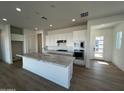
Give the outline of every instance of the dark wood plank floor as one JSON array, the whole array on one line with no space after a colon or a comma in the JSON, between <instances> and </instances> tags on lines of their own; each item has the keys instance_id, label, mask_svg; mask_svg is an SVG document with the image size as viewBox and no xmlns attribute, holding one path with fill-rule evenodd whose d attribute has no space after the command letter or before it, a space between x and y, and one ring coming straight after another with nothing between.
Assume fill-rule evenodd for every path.
<instances>
[{"instance_id":1,"label":"dark wood plank floor","mask_svg":"<svg viewBox=\"0 0 124 93\"><path fill-rule=\"evenodd\" d=\"M91 69L86 69L86 68L74 65L74 70L73 77L71 81L71 86L69 90L81 91L85 90L86 91L102 90L100 91L109 90L107 91L114 90L124 90L124 72L123 72L117 68L112 64L110 63L109 65L99 64L99 63L95 61L90 61L92 62L92 66ZM13 88L20 91L25 90L33 90L37 91L39 90L43 91L47 90L48 91L52 90L55 91L59 90L61 91L65 90L68 91L68 90L54 83L47 80L32 73L23 69L16 65L9 65L2 62L0 62L0 89L3 89L7 88L11 89Z\"/></svg>"}]
</instances>

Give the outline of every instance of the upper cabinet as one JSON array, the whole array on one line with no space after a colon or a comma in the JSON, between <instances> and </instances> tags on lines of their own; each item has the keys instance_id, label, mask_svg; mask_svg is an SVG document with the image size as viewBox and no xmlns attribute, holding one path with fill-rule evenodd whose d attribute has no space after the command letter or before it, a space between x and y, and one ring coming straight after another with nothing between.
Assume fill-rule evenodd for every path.
<instances>
[{"instance_id":1,"label":"upper cabinet","mask_svg":"<svg viewBox=\"0 0 124 93\"><path fill-rule=\"evenodd\" d=\"M23 35L15 34L11 34L11 40L14 41L24 41L24 36Z\"/></svg>"},{"instance_id":2,"label":"upper cabinet","mask_svg":"<svg viewBox=\"0 0 124 93\"><path fill-rule=\"evenodd\" d=\"M74 31L73 34L73 42L78 41L85 41L86 39L86 30L83 30L79 31Z\"/></svg>"},{"instance_id":3,"label":"upper cabinet","mask_svg":"<svg viewBox=\"0 0 124 93\"><path fill-rule=\"evenodd\" d=\"M23 29L18 27L13 26L9 27L11 28L11 34L15 34L24 35Z\"/></svg>"},{"instance_id":4,"label":"upper cabinet","mask_svg":"<svg viewBox=\"0 0 124 93\"><path fill-rule=\"evenodd\" d=\"M73 40L72 36L73 38L73 34L71 33L65 33L63 34L56 34L52 35L54 34L50 35L47 35L46 38L46 45L49 46L57 46L57 40L66 40L67 41L66 45L69 46L71 46L71 44Z\"/></svg>"},{"instance_id":5,"label":"upper cabinet","mask_svg":"<svg viewBox=\"0 0 124 93\"><path fill-rule=\"evenodd\" d=\"M47 35L46 38L46 46L57 46L57 36L55 35Z\"/></svg>"},{"instance_id":6,"label":"upper cabinet","mask_svg":"<svg viewBox=\"0 0 124 93\"><path fill-rule=\"evenodd\" d=\"M68 33L64 36L66 36L67 44L67 46L73 46L73 33Z\"/></svg>"},{"instance_id":7,"label":"upper cabinet","mask_svg":"<svg viewBox=\"0 0 124 93\"><path fill-rule=\"evenodd\" d=\"M74 42L79 41L85 41L86 35L86 30L82 30L80 31L75 31L67 33L57 34L51 34L46 36L46 45L49 46L57 46L57 40L66 40L67 41L66 44L68 46L73 46L74 44Z\"/></svg>"},{"instance_id":8,"label":"upper cabinet","mask_svg":"<svg viewBox=\"0 0 124 93\"><path fill-rule=\"evenodd\" d=\"M46 46L49 46L49 37L50 36L46 35Z\"/></svg>"},{"instance_id":9,"label":"upper cabinet","mask_svg":"<svg viewBox=\"0 0 124 93\"><path fill-rule=\"evenodd\" d=\"M11 31L11 40L14 41L24 41L24 35L23 30L24 29L20 28L14 26L12 26L10 27Z\"/></svg>"}]
</instances>

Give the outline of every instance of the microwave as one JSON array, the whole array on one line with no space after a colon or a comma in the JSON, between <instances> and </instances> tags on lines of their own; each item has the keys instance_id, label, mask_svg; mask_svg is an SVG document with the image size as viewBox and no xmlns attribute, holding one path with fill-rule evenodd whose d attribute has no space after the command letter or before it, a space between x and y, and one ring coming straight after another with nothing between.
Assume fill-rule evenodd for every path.
<instances>
[{"instance_id":1,"label":"microwave","mask_svg":"<svg viewBox=\"0 0 124 93\"><path fill-rule=\"evenodd\" d=\"M77 49L84 48L84 42L74 42L74 49Z\"/></svg>"}]
</instances>

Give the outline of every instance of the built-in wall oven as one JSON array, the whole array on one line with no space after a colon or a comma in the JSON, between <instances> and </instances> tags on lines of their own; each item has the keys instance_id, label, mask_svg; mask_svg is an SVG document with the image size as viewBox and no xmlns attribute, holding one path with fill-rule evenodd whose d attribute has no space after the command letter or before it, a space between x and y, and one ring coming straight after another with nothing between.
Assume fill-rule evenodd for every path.
<instances>
[{"instance_id":1,"label":"built-in wall oven","mask_svg":"<svg viewBox=\"0 0 124 93\"><path fill-rule=\"evenodd\" d=\"M74 52L73 56L77 59L81 59L84 60L84 42L77 41L79 42L74 42Z\"/></svg>"},{"instance_id":2,"label":"built-in wall oven","mask_svg":"<svg viewBox=\"0 0 124 93\"><path fill-rule=\"evenodd\" d=\"M74 54L73 55L76 59L80 59L84 60L84 50L74 50Z\"/></svg>"}]
</instances>

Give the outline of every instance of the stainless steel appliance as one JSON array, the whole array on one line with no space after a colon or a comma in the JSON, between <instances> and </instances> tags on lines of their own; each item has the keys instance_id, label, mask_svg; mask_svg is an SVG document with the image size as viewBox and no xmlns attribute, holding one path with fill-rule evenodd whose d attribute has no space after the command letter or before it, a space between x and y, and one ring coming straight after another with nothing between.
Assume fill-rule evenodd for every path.
<instances>
[{"instance_id":1,"label":"stainless steel appliance","mask_svg":"<svg viewBox=\"0 0 124 93\"><path fill-rule=\"evenodd\" d=\"M74 50L74 54L73 55L76 59L80 59L84 60L84 50Z\"/></svg>"}]
</instances>

